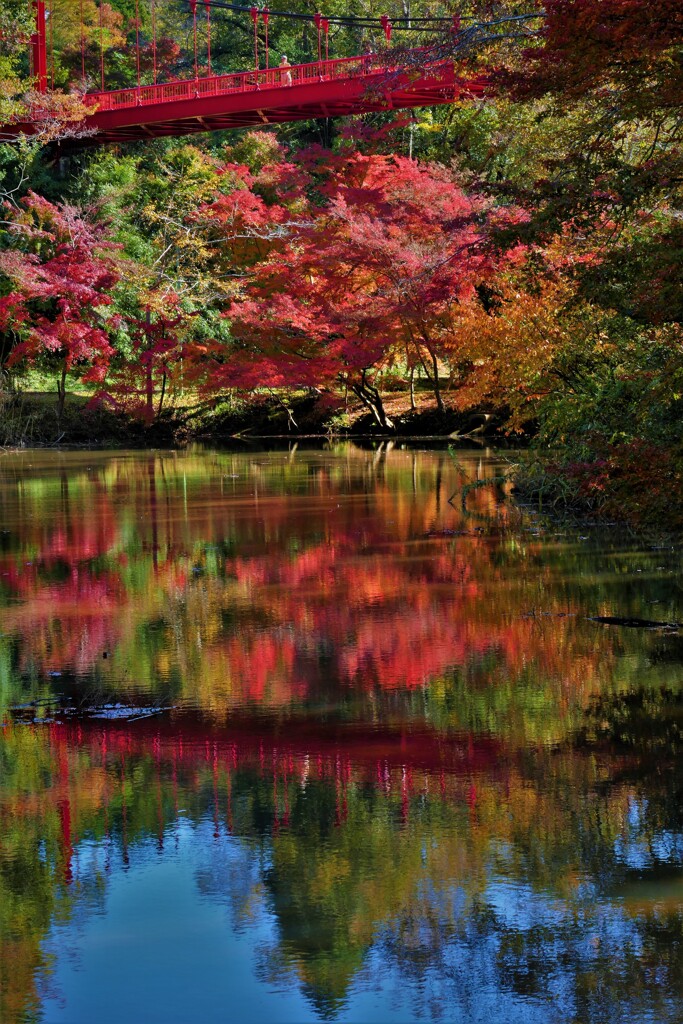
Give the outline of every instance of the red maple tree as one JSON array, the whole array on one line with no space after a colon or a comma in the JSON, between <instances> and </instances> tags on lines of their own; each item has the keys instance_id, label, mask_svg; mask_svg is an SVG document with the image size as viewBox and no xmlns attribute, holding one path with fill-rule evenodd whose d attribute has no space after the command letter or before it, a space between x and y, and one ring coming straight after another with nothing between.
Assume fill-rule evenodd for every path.
<instances>
[{"instance_id":1,"label":"red maple tree","mask_svg":"<svg viewBox=\"0 0 683 1024\"><path fill-rule=\"evenodd\" d=\"M467 195L447 169L398 157L345 153L322 163L312 150L302 156L301 164L309 171L307 196L300 191L298 210L268 204L250 192L254 182L204 211L226 227L225 207L241 212L241 220L234 221L236 234L245 231L244 209L250 211L251 237L268 239L269 246L227 311L237 349L210 374L211 388L306 387L349 389L368 407L379 427L391 426L383 407L376 377L395 362L421 367L433 390L439 411L444 409L441 380L447 351L453 351L453 336L470 303L478 302L478 289L493 275L501 260L486 243L490 223L501 218L482 197Z\"/></svg>"},{"instance_id":2,"label":"red maple tree","mask_svg":"<svg viewBox=\"0 0 683 1024\"><path fill-rule=\"evenodd\" d=\"M110 373L105 387L95 396L94 403L106 403L139 419L150 425L161 416L169 383L173 378L181 362L183 351L179 330L185 319L177 304L167 298L165 302L166 309L177 315L168 315L161 311L154 312L148 305L143 317L127 317L127 325L132 338L132 350L129 357L122 359L117 367Z\"/></svg>"},{"instance_id":3,"label":"red maple tree","mask_svg":"<svg viewBox=\"0 0 683 1024\"><path fill-rule=\"evenodd\" d=\"M24 359L32 363L42 360L57 361L59 368L58 389L60 418L64 406L67 374L75 369L83 370L83 380L102 381L112 352L102 310L111 303L111 292L119 278L114 252L116 247L106 239L106 227L90 224L77 209L66 204L56 205L31 192L19 208L7 207L8 230L15 240L15 247L0 254L0 288L6 293L0 300L0 335L4 336L2 349L10 366Z\"/></svg>"}]
</instances>

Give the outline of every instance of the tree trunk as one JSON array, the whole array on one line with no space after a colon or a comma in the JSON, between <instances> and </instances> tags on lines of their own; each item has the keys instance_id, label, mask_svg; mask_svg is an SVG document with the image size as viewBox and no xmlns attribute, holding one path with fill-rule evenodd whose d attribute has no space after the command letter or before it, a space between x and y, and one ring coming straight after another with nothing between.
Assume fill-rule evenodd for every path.
<instances>
[{"instance_id":1,"label":"tree trunk","mask_svg":"<svg viewBox=\"0 0 683 1024\"><path fill-rule=\"evenodd\" d=\"M61 426L62 419L65 405L66 385L66 374L67 376L66 359L62 365L60 377L57 383L58 399L57 412L58 426Z\"/></svg>"},{"instance_id":2,"label":"tree trunk","mask_svg":"<svg viewBox=\"0 0 683 1024\"><path fill-rule=\"evenodd\" d=\"M415 411L416 407L415 398L415 366L413 365L410 369L410 407L411 411Z\"/></svg>"},{"instance_id":3,"label":"tree trunk","mask_svg":"<svg viewBox=\"0 0 683 1024\"><path fill-rule=\"evenodd\" d=\"M367 381L366 371L361 371L361 378L359 382L350 384L351 389L359 399L372 413L375 420L380 427L385 430L390 430L394 429L394 424L386 415L380 394L377 388Z\"/></svg>"},{"instance_id":4,"label":"tree trunk","mask_svg":"<svg viewBox=\"0 0 683 1024\"><path fill-rule=\"evenodd\" d=\"M167 374L164 368L162 376L162 385L157 416L160 417L162 412L165 395L166 386L167 380Z\"/></svg>"},{"instance_id":5,"label":"tree trunk","mask_svg":"<svg viewBox=\"0 0 683 1024\"><path fill-rule=\"evenodd\" d=\"M154 388L152 358L151 354L148 350L145 354L146 358L146 377L145 381L146 399L146 413L145 417L148 425L152 423L155 417L154 413L153 398ZM151 334L151 312L148 306L146 314L147 332L148 340Z\"/></svg>"},{"instance_id":6,"label":"tree trunk","mask_svg":"<svg viewBox=\"0 0 683 1024\"><path fill-rule=\"evenodd\" d=\"M446 411L440 389L438 363L435 351L431 345L429 336L423 333L423 341L424 347L428 353L431 364L431 372L422 353L422 346L416 342L416 348L420 362L431 385L436 400L438 411L442 416Z\"/></svg>"},{"instance_id":7,"label":"tree trunk","mask_svg":"<svg viewBox=\"0 0 683 1024\"><path fill-rule=\"evenodd\" d=\"M432 383L438 409L441 415L445 414L445 407L441 393L439 378L438 362L434 353L430 351L434 375Z\"/></svg>"}]
</instances>

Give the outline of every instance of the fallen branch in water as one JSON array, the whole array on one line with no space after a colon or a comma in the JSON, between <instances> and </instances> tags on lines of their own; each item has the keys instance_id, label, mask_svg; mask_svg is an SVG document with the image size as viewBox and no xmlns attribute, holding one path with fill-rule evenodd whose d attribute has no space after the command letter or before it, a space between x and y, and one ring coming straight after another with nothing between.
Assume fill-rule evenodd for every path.
<instances>
[{"instance_id":1,"label":"fallen branch in water","mask_svg":"<svg viewBox=\"0 0 683 1024\"><path fill-rule=\"evenodd\" d=\"M659 628L678 629L683 628L683 623L677 622L665 622L634 617L606 616L588 616L588 620L602 624L619 626L631 628Z\"/></svg>"}]
</instances>

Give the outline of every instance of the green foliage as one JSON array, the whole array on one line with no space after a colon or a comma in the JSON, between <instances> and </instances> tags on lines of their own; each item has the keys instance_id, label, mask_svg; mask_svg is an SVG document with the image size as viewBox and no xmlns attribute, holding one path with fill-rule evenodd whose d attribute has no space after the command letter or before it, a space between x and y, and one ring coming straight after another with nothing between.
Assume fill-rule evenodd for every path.
<instances>
[{"instance_id":1,"label":"green foliage","mask_svg":"<svg viewBox=\"0 0 683 1024\"><path fill-rule=\"evenodd\" d=\"M112 370L120 379L136 348L131 324L147 316L184 317L178 343L199 346L198 383L212 359L225 368L235 349L224 314L273 238L259 240L253 221L245 230L209 224L204 212L237 189L246 189L269 208L314 213L328 202L320 173L289 180L286 166L330 168L354 152L415 157L426 167L441 163L468 194L484 196L494 214L513 205L526 213L499 225L493 244L498 265L501 250L523 243L525 261L494 281L442 340L440 373L449 377L451 402L508 419L511 429L535 429L541 446L566 446L567 461L588 465L604 456L605 446L617 446L624 456L638 442L666 455L675 474L681 448L683 278L681 274L681 151L680 27L670 0L653 9L641 0L604 0L599 18L591 0L549 0L543 36L514 37L457 53L461 68L490 74L491 86L486 99L401 114L385 111L354 119L324 120L234 134L226 133L89 150L56 165L53 153L34 144L0 148L0 186L14 205L30 187L57 205L66 199L93 220L108 224L108 233L121 248L121 278L113 293L107 328L114 351ZM27 82L26 40L32 22L24 4L9 0L0 17L0 115L15 113ZM245 12L212 12L212 70L240 71L253 63L253 25ZM112 85L134 83L134 6L130 0L114 0L106 12L104 32ZM164 77L193 73L192 56L175 45L192 31L189 11L166 6L157 11ZM270 19L270 64L286 53L291 64L317 58L317 35L311 22ZM64 84L80 70L80 29L74 8L55 0L56 84ZM384 46L381 30L339 25L330 35L330 56L344 56ZM98 8L85 0L87 76L93 77L99 43ZM469 2L459 9L463 18L525 13L528 5L510 1L495 6ZM377 383L400 390L411 371L410 361L396 359ZM150 13L143 4L140 36L143 47L142 79L149 82ZM368 16L360 1L332 0L324 13ZM201 6L198 19L200 64L205 71L206 23ZM450 14L420 1L409 10L413 17ZM395 42L424 43L425 37L395 33ZM388 7L389 17L405 17L403 3ZM265 299L253 315L264 320L269 310ZM299 0L294 0L293 12L311 13ZM185 400L183 387L165 400ZM290 401L284 387L277 400Z\"/></svg>"}]
</instances>

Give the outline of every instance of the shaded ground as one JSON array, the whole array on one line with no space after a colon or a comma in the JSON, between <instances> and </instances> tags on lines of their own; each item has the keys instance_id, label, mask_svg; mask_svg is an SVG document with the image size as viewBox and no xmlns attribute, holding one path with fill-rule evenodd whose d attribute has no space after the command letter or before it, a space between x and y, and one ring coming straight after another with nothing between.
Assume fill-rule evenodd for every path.
<instances>
[{"instance_id":1,"label":"shaded ground","mask_svg":"<svg viewBox=\"0 0 683 1024\"><path fill-rule=\"evenodd\" d=\"M91 408L88 396L68 394L61 416L54 392L25 392L15 395L0 396L0 445L8 447L50 445L121 445L182 444L197 440L218 442L234 438L267 437L300 437L314 435L358 436L362 435L448 437L453 434L483 434L493 437L502 427L501 417L482 412L461 413L447 408L445 415L438 412L431 394L417 392L413 411L408 393L392 393L384 399L386 413L394 425L393 431L382 431L364 406L355 400L334 408L317 396L305 396L285 403L279 399L269 397L252 404L223 403L212 409L205 405L167 410L151 424L105 407Z\"/></svg>"}]
</instances>

